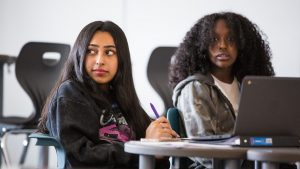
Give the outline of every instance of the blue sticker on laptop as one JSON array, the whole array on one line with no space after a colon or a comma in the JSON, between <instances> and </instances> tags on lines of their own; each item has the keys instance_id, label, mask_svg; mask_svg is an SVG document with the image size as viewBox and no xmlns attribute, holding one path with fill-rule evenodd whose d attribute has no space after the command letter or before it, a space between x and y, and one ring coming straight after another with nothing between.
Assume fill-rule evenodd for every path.
<instances>
[{"instance_id":1,"label":"blue sticker on laptop","mask_svg":"<svg viewBox=\"0 0 300 169\"><path fill-rule=\"evenodd\" d=\"M268 137L251 137L250 140L250 144L253 146L272 146L273 144L272 138Z\"/></svg>"}]
</instances>

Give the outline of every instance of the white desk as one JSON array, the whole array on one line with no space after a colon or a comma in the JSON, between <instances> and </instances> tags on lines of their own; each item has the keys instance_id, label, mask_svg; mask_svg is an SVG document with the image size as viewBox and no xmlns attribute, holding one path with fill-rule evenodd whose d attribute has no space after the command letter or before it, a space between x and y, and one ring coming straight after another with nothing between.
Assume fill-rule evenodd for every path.
<instances>
[{"instance_id":1,"label":"white desk","mask_svg":"<svg viewBox=\"0 0 300 169\"><path fill-rule=\"evenodd\" d=\"M165 156L188 157L197 157L219 159L224 159L224 165L226 169L236 169L240 168L240 159L246 159L247 148L234 147L222 145L212 145L195 143L181 142L146 142L134 141L130 141L125 144L125 152L136 154L139 154L139 169L154 169L155 165L155 156Z\"/></svg>"}]
</instances>

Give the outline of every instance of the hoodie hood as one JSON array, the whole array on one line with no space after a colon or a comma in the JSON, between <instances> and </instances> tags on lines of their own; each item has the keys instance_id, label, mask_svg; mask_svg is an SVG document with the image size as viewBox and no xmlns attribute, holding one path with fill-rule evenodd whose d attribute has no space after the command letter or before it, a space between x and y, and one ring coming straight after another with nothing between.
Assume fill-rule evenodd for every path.
<instances>
[{"instance_id":1,"label":"hoodie hood","mask_svg":"<svg viewBox=\"0 0 300 169\"><path fill-rule=\"evenodd\" d=\"M205 84L213 85L214 83L213 77L210 74L206 75L205 75L198 73L191 76L188 76L188 77L177 84L174 89L173 92L172 101L173 99L173 104L176 108L178 97L181 93L182 89L189 83L192 81L198 81L202 83L207 83Z\"/></svg>"}]
</instances>

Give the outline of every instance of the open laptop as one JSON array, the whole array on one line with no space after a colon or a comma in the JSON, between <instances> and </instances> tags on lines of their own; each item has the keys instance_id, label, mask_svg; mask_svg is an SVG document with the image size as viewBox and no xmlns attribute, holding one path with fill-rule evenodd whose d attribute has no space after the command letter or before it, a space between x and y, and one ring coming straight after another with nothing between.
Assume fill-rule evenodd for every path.
<instances>
[{"instance_id":1,"label":"open laptop","mask_svg":"<svg viewBox=\"0 0 300 169\"><path fill-rule=\"evenodd\" d=\"M203 138L204 137L192 138L194 140L208 140L212 142L215 140L222 140L230 138L231 139L224 141L230 144L244 146L300 146L299 137L300 139L300 78L292 77L277 77L255 76L246 76L242 83L240 102L238 113L233 134L231 135L219 135Z\"/></svg>"}]
</instances>

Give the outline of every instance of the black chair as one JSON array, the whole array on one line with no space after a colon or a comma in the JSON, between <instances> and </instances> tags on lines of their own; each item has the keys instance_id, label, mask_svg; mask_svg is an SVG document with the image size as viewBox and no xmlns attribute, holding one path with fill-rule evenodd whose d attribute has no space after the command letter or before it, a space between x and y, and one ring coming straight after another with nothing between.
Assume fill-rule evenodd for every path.
<instances>
[{"instance_id":1,"label":"black chair","mask_svg":"<svg viewBox=\"0 0 300 169\"><path fill-rule=\"evenodd\" d=\"M0 121L0 125L1 129L0 133L1 139L1 153L6 164L10 166L10 162L8 157L8 153L6 149L6 138L8 134L25 134L26 138L23 150L19 164L22 165L26 157L27 150L30 140L28 135L35 131L40 117L42 108L50 91L56 82L60 74L60 72L65 62L70 51L70 45L64 44L51 43L35 42L29 42L23 46L16 60L15 69L16 77L21 86L29 96L34 106L34 110L29 117L23 118L24 117L9 116L5 117L1 116ZM47 56L52 56L55 58L47 58Z\"/></svg>"},{"instance_id":2,"label":"black chair","mask_svg":"<svg viewBox=\"0 0 300 169\"><path fill-rule=\"evenodd\" d=\"M165 112L169 107L173 107L172 100L172 89L169 85L168 73L169 71L169 63L170 65L171 58L174 54L177 48L175 47L159 47L154 49L152 53L148 62L147 71L148 80L154 89L160 96L164 102Z\"/></svg>"},{"instance_id":3,"label":"black chair","mask_svg":"<svg viewBox=\"0 0 300 169\"><path fill-rule=\"evenodd\" d=\"M53 146L55 148L57 157L57 168L60 169L64 169L66 164L66 153L63 147L59 141L54 137L50 136L49 134L37 133L33 133L29 135L30 138L34 138L37 139L36 145L39 146L44 146L48 147Z\"/></svg>"}]
</instances>

